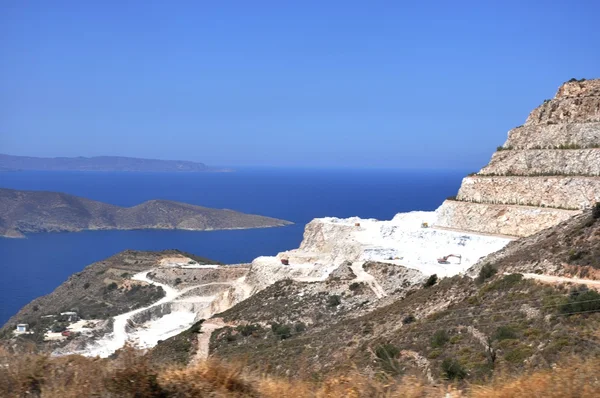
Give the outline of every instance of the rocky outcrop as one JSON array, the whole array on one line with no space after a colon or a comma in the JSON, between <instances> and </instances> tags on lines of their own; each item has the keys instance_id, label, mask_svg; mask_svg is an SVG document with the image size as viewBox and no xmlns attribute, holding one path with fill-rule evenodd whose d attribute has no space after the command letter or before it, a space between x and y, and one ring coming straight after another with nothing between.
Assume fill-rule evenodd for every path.
<instances>
[{"instance_id":1,"label":"rocky outcrop","mask_svg":"<svg viewBox=\"0 0 600 398\"><path fill-rule=\"evenodd\" d=\"M528 236L561 222L582 210L589 208L600 200L600 80L572 80L561 86L553 99L547 101L531 112L524 125L510 131L506 142L493 156L489 164L479 172L464 179L455 200L447 200L438 210L437 226L461 229L469 231L518 236Z\"/></svg>"},{"instance_id":2,"label":"rocky outcrop","mask_svg":"<svg viewBox=\"0 0 600 398\"><path fill-rule=\"evenodd\" d=\"M568 144L576 143L576 146L584 148L592 148L600 146L600 122L585 122L587 123L575 122L577 123L559 124L529 124L517 127L508 133L508 139L502 148L509 148L513 150L524 149L555 149Z\"/></svg>"},{"instance_id":3,"label":"rocky outcrop","mask_svg":"<svg viewBox=\"0 0 600 398\"><path fill-rule=\"evenodd\" d=\"M488 165L481 169L478 175L496 176L550 176L555 175L580 176L600 176L600 149L543 150L537 149L528 149L526 150L505 150L494 153L492 159ZM597 131L600 135L600 123Z\"/></svg>"},{"instance_id":4,"label":"rocky outcrop","mask_svg":"<svg viewBox=\"0 0 600 398\"><path fill-rule=\"evenodd\" d=\"M544 177L518 177L514 176L504 177L489 177L473 176L464 178L456 200L470 202L490 204L512 204L528 206L543 207L571 210L578 210L588 208L592 204L600 200L600 177L564 177L560 176Z\"/></svg>"},{"instance_id":5,"label":"rocky outcrop","mask_svg":"<svg viewBox=\"0 0 600 398\"><path fill-rule=\"evenodd\" d=\"M530 206L485 204L455 201L448 200L437 210L438 218L436 226L461 230L476 230L481 233L497 234L515 236L529 236L541 230L555 225L581 212L558 209L543 208Z\"/></svg>"}]
</instances>

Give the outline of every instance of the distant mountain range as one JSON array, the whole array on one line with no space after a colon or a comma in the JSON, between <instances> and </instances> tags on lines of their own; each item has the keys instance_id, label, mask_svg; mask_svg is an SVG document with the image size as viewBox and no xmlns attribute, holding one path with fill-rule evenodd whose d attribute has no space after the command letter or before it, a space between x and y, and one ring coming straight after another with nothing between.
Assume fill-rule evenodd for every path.
<instances>
[{"instance_id":1,"label":"distant mountain range","mask_svg":"<svg viewBox=\"0 0 600 398\"><path fill-rule=\"evenodd\" d=\"M247 214L225 209L214 209L166 200L151 200L132 207L122 207L83 198L63 193L40 191L24 191L0 188L0 237L23 237L25 233L48 232L72 232L86 230L178 229L193 230L245 229L284 226L292 223L287 221L263 216Z\"/></svg>"},{"instance_id":2,"label":"distant mountain range","mask_svg":"<svg viewBox=\"0 0 600 398\"><path fill-rule=\"evenodd\" d=\"M189 161L162 160L111 156L85 157L62 157L50 158L19 156L0 154L0 171L114 171L137 172L190 172L231 171L224 169L218 169L209 167L202 163Z\"/></svg>"}]
</instances>

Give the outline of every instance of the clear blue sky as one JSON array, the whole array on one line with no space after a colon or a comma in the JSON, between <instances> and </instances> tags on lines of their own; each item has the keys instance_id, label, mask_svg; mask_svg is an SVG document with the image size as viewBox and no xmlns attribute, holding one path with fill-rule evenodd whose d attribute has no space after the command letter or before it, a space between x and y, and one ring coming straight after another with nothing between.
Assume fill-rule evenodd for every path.
<instances>
[{"instance_id":1,"label":"clear blue sky","mask_svg":"<svg viewBox=\"0 0 600 398\"><path fill-rule=\"evenodd\" d=\"M202 161L213 165L244 165L477 169L486 163L497 145L503 144L508 130L523 123L529 112L571 77L600 77L600 1L294 1L40 1L0 0L0 153L39 156L75 156L114 155Z\"/></svg>"}]
</instances>

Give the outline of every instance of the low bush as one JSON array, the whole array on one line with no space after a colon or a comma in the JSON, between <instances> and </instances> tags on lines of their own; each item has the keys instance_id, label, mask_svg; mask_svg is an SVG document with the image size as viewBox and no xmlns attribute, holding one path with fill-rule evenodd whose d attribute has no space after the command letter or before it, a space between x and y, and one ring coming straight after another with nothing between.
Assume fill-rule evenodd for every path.
<instances>
[{"instance_id":1,"label":"low bush","mask_svg":"<svg viewBox=\"0 0 600 398\"><path fill-rule=\"evenodd\" d=\"M413 314L410 314L408 315L402 319L402 323L406 325L407 324L413 323L416 319Z\"/></svg>"},{"instance_id":2,"label":"low bush","mask_svg":"<svg viewBox=\"0 0 600 398\"><path fill-rule=\"evenodd\" d=\"M291 327L288 325L280 324L276 323L272 323L271 328L274 334L279 338L283 340L288 338L292 335L291 331Z\"/></svg>"},{"instance_id":3,"label":"low bush","mask_svg":"<svg viewBox=\"0 0 600 398\"><path fill-rule=\"evenodd\" d=\"M195 333L201 333L201 327L203 323L206 320L202 319L192 325L189 329L190 332Z\"/></svg>"},{"instance_id":4,"label":"low bush","mask_svg":"<svg viewBox=\"0 0 600 398\"><path fill-rule=\"evenodd\" d=\"M508 339L516 339L517 337L516 333L514 331L510 326L500 326L495 331L493 336L493 340L497 340L498 341Z\"/></svg>"},{"instance_id":5,"label":"low bush","mask_svg":"<svg viewBox=\"0 0 600 398\"><path fill-rule=\"evenodd\" d=\"M424 287L427 288L432 286L436 284L438 280L438 278L436 274L434 274L430 276L424 284Z\"/></svg>"},{"instance_id":6,"label":"low bush","mask_svg":"<svg viewBox=\"0 0 600 398\"><path fill-rule=\"evenodd\" d=\"M594 206L592 210L592 213L593 219L600 219L600 202L597 202Z\"/></svg>"},{"instance_id":7,"label":"low bush","mask_svg":"<svg viewBox=\"0 0 600 398\"><path fill-rule=\"evenodd\" d=\"M330 297L329 295L328 301L327 303L329 307L335 307L341 304L341 299L339 295L331 295Z\"/></svg>"},{"instance_id":8,"label":"low bush","mask_svg":"<svg viewBox=\"0 0 600 398\"><path fill-rule=\"evenodd\" d=\"M399 348L391 344L384 344L379 346L375 350L375 354L381 366L385 372L396 375L400 373L400 366L397 360L397 358L400 352Z\"/></svg>"},{"instance_id":9,"label":"low bush","mask_svg":"<svg viewBox=\"0 0 600 398\"><path fill-rule=\"evenodd\" d=\"M442 329L435 332L431 340L431 347L433 348L437 348L442 347L449 341L449 337L447 331Z\"/></svg>"},{"instance_id":10,"label":"low bush","mask_svg":"<svg viewBox=\"0 0 600 398\"><path fill-rule=\"evenodd\" d=\"M256 331L260 330L260 325L254 324L249 324L247 325L241 325L236 327L236 329L242 336L246 337L251 335Z\"/></svg>"},{"instance_id":11,"label":"low bush","mask_svg":"<svg viewBox=\"0 0 600 398\"><path fill-rule=\"evenodd\" d=\"M456 359L450 358L445 358L441 365L442 371L445 377L449 380L461 380L465 378L467 374L467 372L463 367Z\"/></svg>"},{"instance_id":12,"label":"low bush","mask_svg":"<svg viewBox=\"0 0 600 398\"><path fill-rule=\"evenodd\" d=\"M478 277L476 279L476 283L482 284L480 283L482 283L496 274L497 272L496 268L491 264L489 263L485 263L480 270Z\"/></svg>"},{"instance_id":13,"label":"low bush","mask_svg":"<svg viewBox=\"0 0 600 398\"><path fill-rule=\"evenodd\" d=\"M588 290L586 289L582 291L580 290L572 291L566 303L560 307L560 313L571 315L578 313L583 313L600 312L600 294L594 290Z\"/></svg>"}]
</instances>

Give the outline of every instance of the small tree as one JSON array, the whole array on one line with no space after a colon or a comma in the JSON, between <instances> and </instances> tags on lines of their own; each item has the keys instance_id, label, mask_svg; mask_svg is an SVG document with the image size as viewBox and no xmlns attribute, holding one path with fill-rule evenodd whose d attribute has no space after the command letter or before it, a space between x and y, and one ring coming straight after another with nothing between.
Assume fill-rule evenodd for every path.
<instances>
[{"instance_id":1,"label":"small tree","mask_svg":"<svg viewBox=\"0 0 600 398\"><path fill-rule=\"evenodd\" d=\"M593 208L592 211L592 215L594 219L600 219L600 202L597 202Z\"/></svg>"},{"instance_id":2,"label":"small tree","mask_svg":"<svg viewBox=\"0 0 600 398\"><path fill-rule=\"evenodd\" d=\"M438 280L438 278L436 274L434 274L430 276L424 284L424 287L427 288L432 286L436 284Z\"/></svg>"},{"instance_id":3,"label":"small tree","mask_svg":"<svg viewBox=\"0 0 600 398\"><path fill-rule=\"evenodd\" d=\"M496 268L491 264L488 263L484 264L480 270L478 277L476 279L476 283L482 284L480 283L482 283L493 276L497 273L497 272Z\"/></svg>"}]
</instances>

